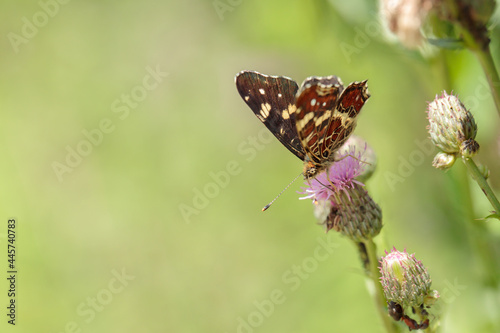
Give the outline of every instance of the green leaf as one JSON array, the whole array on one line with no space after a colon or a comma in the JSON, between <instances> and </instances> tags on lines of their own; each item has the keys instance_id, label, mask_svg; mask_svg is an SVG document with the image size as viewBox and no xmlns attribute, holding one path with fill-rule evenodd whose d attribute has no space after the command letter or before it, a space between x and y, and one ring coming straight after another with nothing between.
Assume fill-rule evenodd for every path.
<instances>
[{"instance_id":1,"label":"green leaf","mask_svg":"<svg viewBox=\"0 0 500 333\"><path fill-rule=\"evenodd\" d=\"M437 39L427 38L428 42L432 45L442 48L455 50L464 49L465 47L464 41L460 39L448 38Z\"/></svg>"}]
</instances>

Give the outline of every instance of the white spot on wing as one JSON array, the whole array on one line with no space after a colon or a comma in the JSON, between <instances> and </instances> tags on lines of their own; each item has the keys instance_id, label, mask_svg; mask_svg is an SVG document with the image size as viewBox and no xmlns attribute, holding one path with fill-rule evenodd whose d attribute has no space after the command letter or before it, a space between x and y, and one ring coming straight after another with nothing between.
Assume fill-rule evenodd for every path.
<instances>
[{"instance_id":1,"label":"white spot on wing","mask_svg":"<svg viewBox=\"0 0 500 333\"><path fill-rule=\"evenodd\" d=\"M290 118L290 116L288 110L287 111L286 109L282 111L282 118L286 120Z\"/></svg>"},{"instance_id":2,"label":"white spot on wing","mask_svg":"<svg viewBox=\"0 0 500 333\"><path fill-rule=\"evenodd\" d=\"M316 104L316 99L312 99L310 103L312 107L313 106Z\"/></svg>"},{"instance_id":3,"label":"white spot on wing","mask_svg":"<svg viewBox=\"0 0 500 333\"><path fill-rule=\"evenodd\" d=\"M250 98L250 96L246 96L244 97L245 101L248 101Z\"/></svg>"},{"instance_id":4,"label":"white spot on wing","mask_svg":"<svg viewBox=\"0 0 500 333\"><path fill-rule=\"evenodd\" d=\"M268 103L262 104L261 105L260 115L265 119L269 116L269 113L271 109L271 105Z\"/></svg>"},{"instance_id":5,"label":"white spot on wing","mask_svg":"<svg viewBox=\"0 0 500 333\"><path fill-rule=\"evenodd\" d=\"M280 93L278 93L278 98L281 98L282 96L282 94Z\"/></svg>"},{"instance_id":6,"label":"white spot on wing","mask_svg":"<svg viewBox=\"0 0 500 333\"><path fill-rule=\"evenodd\" d=\"M259 90L260 94L265 95L265 93L264 89L260 88Z\"/></svg>"}]
</instances>

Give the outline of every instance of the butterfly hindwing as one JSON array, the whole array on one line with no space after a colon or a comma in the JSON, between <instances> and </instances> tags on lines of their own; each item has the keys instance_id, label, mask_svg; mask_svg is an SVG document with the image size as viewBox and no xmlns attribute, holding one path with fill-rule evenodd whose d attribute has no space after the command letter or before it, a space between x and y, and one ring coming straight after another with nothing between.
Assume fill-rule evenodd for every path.
<instances>
[{"instance_id":1,"label":"butterfly hindwing","mask_svg":"<svg viewBox=\"0 0 500 333\"><path fill-rule=\"evenodd\" d=\"M294 115L298 136L306 154L304 174L307 178L311 178L329 166L335 159L335 153L349 137L356 127L356 118L365 102L369 97L365 81L352 83L345 90L340 79L334 75L327 77L312 77L305 80L296 96L296 105L297 109Z\"/></svg>"},{"instance_id":2,"label":"butterfly hindwing","mask_svg":"<svg viewBox=\"0 0 500 333\"><path fill-rule=\"evenodd\" d=\"M328 132L332 130L332 122L337 123L338 121L335 116L337 106L340 93L343 89L342 83L338 77L333 76L327 77L312 77L305 80L297 96L296 101L297 110L295 114L296 125L299 138L310 161L318 165L326 162L330 156L330 149L334 150L335 146L331 133Z\"/></svg>"},{"instance_id":3,"label":"butterfly hindwing","mask_svg":"<svg viewBox=\"0 0 500 333\"><path fill-rule=\"evenodd\" d=\"M238 91L245 102L259 119L273 134L277 139L295 155L303 161L305 157L305 153L297 134L295 122L293 115L296 109L295 102L295 96L298 89L296 82L286 77L270 76L265 75L252 71L242 71L236 77L236 84Z\"/></svg>"},{"instance_id":4,"label":"butterfly hindwing","mask_svg":"<svg viewBox=\"0 0 500 333\"><path fill-rule=\"evenodd\" d=\"M370 96L367 89L367 82L365 79L364 81L351 83L342 93L339 99L338 110L342 113L347 113L351 117L356 117L359 113L361 109L366 101Z\"/></svg>"},{"instance_id":5,"label":"butterfly hindwing","mask_svg":"<svg viewBox=\"0 0 500 333\"><path fill-rule=\"evenodd\" d=\"M354 130L357 124L357 117L366 100L370 97L367 91L366 82L367 81L351 83L348 87L343 90L338 99L338 102L335 111L332 116L325 135L325 139L322 146L324 156L328 156L328 160L333 160L335 151L346 142Z\"/></svg>"}]
</instances>

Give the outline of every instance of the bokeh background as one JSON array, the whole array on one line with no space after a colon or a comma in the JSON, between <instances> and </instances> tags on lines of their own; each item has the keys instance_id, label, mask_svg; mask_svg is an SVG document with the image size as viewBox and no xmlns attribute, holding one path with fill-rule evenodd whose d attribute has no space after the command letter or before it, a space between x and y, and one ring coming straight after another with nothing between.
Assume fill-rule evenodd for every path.
<instances>
[{"instance_id":1,"label":"bokeh background","mask_svg":"<svg viewBox=\"0 0 500 333\"><path fill-rule=\"evenodd\" d=\"M489 166L493 188L500 188L499 121L477 60L467 52L408 51L381 31L376 1L164 1L40 1L2 2L0 61L1 153L0 295L1 332L359 332L383 332L366 285L355 246L336 233L325 235L314 219L310 202L298 200L301 181L295 184L264 214L259 209L273 198L302 170L302 163L268 134L239 96L234 85L234 75L244 69L291 77L300 82L308 76L337 74L346 83L367 79L372 96L363 109L356 132L376 150L379 165L367 188L383 210L385 228L377 240L380 252L393 246L414 253L429 268L434 288L443 293L439 311L444 332L495 332L499 327L499 291L483 286L484 274L474 248L470 220L486 216L491 208L474 183L470 183L460 162L447 174L430 167L435 150L430 148L426 126L426 103L443 90L452 88L475 114L481 151L476 160ZM17 218L18 315L15 329L6 323L6 225L9 217ZM492 50L498 65L500 49L498 15L492 19ZM329 244L328 259L314 262L314 250L325 241ZM152 70L158 73L155 87L145 91L143 82ZM493 238L500 234L497 220L487 223ZM89 144L85 133L94 133L95 144ZM221 176L222 184L214 186L213 174ZM295 267L305 267L309 272L300 276ZM220 175L229 169L233 172L227 179ZM278 293L279 304L268 306ZM210 197L203 199L198 192L208 191ZM69 152L83 150L80 159Z\"/></svg>"}]
</instances>

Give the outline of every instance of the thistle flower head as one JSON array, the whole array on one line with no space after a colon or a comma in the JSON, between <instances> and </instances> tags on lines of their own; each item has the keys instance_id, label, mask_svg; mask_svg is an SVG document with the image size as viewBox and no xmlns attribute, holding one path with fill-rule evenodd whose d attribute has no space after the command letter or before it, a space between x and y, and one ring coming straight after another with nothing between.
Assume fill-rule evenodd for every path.
<instances>
[{"instance_id":1,"label":"thistle flower head","mask_svg":"<svg viewBox=\"0 0 500 333\"><path fill-rule=\"evenodd\" d=\"M365 189L360 184L354 184L352 188L334 195L330 200L313 200L314 209L314 213L327 232L332 229L339 232L354 241L358 242L370 239L378 235L382 228L382 213L380 208L373 200Z\"/></svg>"},{"instance_id":2,"label":"thistle flower head","mask_svg":"<svg viewBox=\"0 0 500 333\"><path fill-rule=\"evenodd\" d=\"M302 199L330 200L335 195L340 192L353 188L354 184L364 185L356 179L359 176L364 173L365 164L362 159L362 153L359 153L357 157L355 157L355 148L351 147L348 152L340 156L337 161L330 166L326 171L321 173L313 179L305 183L306 186L301 193L307 196L299 198Z\"/></svg>"},{"instance_id":3,"label":"thistle flower head","mask_svg":"<svg viewBox=\"0 0 500 333\"><path fill-rule=\"evenodd\" d=\"M455 95L449 95L444 91L440 97L436 96L435 100L429 103L428 108L428 114L429 124L428 129L433 143L442 151L449 154L459 154L465 157L470 157L477 153L479 146L474 140L477 132L477 127L472 115Z\"/></svg>"},{"instance_id":4,"label":"thistle flower head","mask_svg":"<svg viewBox=\"0 0 500 333\"><path fill-rule=\"evenodd\" d=\"M335 152L335 160L340 160L348 156L354 156L352 152L359 152L358 159L362 165L359 166L360 170L359 174L355 178L359 181L363 183L367 181L373 174L376 168L377 164L377 157L375 152L371 146L361 137L356 135L351 135L347 141Z\"/></svg>"},{"instance_id":5,"label":"thistle flower head","mask_svg":"<svg viewBox=\"0 0 500 333\"><path fill-rule=\"evenodd\" d=\"M400 305L404 308L409 306L414 307L419 307L423 304L429 304L428 298L436 300L439 296L436 291L431 290L431 280L429 275L422 263L415 258L414 254L410 255L405 251L401 252L394 249L381 259L381 264L380 268L381 274L381 281L387 301L392 301Z\"/></svg>"},{"instance_id":6,"label":"thistle flower head","mask_svg":"<svg viewBox=\"0 0 500 333\"><path fill-rule=\"evenodd\" d=\"M380 8L382 18L386 21L388 27L399 39L403 45L410 49L414 49L418 47L422 44L423 40L421 29L427 15L433 6L433 0L382 0Z\"/></svg>"},{"instance_id":7,"label":"thistle flower head","mask_svg":"<svg viewBox=\"0 0 500 333\"><path fill-rule=\"evenodd\" d=\"M307 195L299 199L313 199L314 214L327 231L334 229L356 241L371 239L380 232L382 225L380 208L371 198L361 182L356 179L364 174L366 164L363 160L366 149L356 155L355 147L350 147L345 155L340 156L339 160L333 163L327 171L320 174L314 179L309 181L301 193Z\"/></svg>"}]
</instances>

